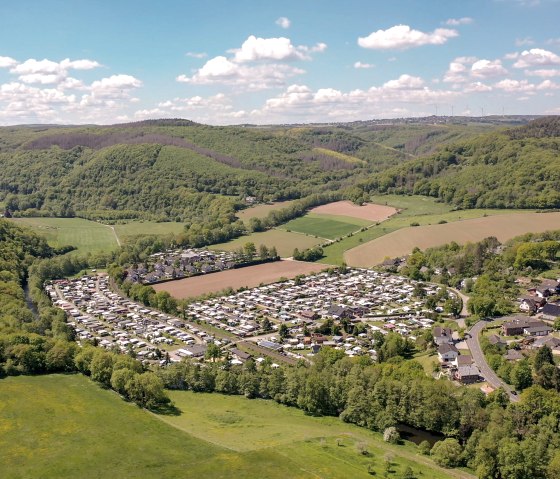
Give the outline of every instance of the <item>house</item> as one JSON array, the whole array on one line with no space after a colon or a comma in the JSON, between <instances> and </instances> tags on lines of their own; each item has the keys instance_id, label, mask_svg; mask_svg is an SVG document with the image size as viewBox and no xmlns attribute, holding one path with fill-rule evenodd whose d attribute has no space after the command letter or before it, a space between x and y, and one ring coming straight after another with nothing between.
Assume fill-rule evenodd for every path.
<instances>
[{"instance_id":1,"label":"house","mask_svg":"<svg viewBox=\"0 0 560 479\"><path fill-rule=\"evenodd\" d=\"M455 346L447 343L442 343L438 348L438 355L440 362L446 363L450 362L454 360L459 356L459 352Z\"/></svg>"},{"instance_id":2,"label":"house","mask_svg":"<svg viewBox=\"0 0 560 479\"><path fill-rule=\"evenodd\" d=\"M476 382L481 379L480 371L476 365L470 365L466 366L460 366L454 376L459 381L464 384L471 384Z\"/></svg>"},{"instance_id":3,"label":"house","mask_svg":"<svg viewBox=\"0 0 560 479\"><path fill-rule=\"evenodd\" d=\"M539 327L545 325L541 321L533 320L527 317L519 316L517 317L512 317L510 321L506 321L506 322L502 324L502 331L505 336L512 336L524 334L524 329L528 328Z\"/></svg>"},{"instance_id":4,"label":"house","mask_svg":"<svg viewBox=\"0 0 560 479\"><path fill-rule=\"evenodd\" d=\"M560 354L560 339L549 336L544 337L540 337L535 340L531 347L534 349L538 349L546 345L554 352L556 349Z\"/></svg>"},{"instance_id":5,"label":"house","mask_svg":"<svg viewBox=\"0 0 560 479\"><path fill-rule=\"evenodd\" d=\"M298 314L304 319L312 320L316 320L320 317L319 316L316 312L309 310L305 310L307 311L302 311Z\"/></svg>"},{"instance_id":6,"label":"house","mask_svg":"<svg viewBox=\"0 0 560 479\"><path fill-rule=\"evenodd\" d=\"M524 358L523 354L519 351L514 349L511 349L507 351L507 352L504 356L504 358L508 361L518 361Z\"/></svg>"},{"instance_id":7,"label":"house","mask_svg":"<svg viewBox=\"0 0 560 479\"><path fill-rule=\"evenodd\" d=\"M519 308L522 311L528 313L536 313L538 308L536 300L532 298L523 298L520 303Z\"/></svg>"},{"instance_id":8,"label":"house","mask_svg":"<svg viewBox=\"0 0 560 479\"><path fill-rule=\"evenodd\" d=\"M524 328L523 333L528 336L546 336L553 332L553 328L543 323L540 324L542 325L528 327Z\"/></svg>"},{"instance_id":9,"label":"house","mask_svg":"<svg viewBox=\"0 0 560 479\"><path fill-rule=\"evenodd\" d=\"M553 321L559 318L560 316L560 306L555 304L550 303L546 304L545 304L542 310L542 319Z\"/></svg>"},{"instance_id":10,"label":"house","mask_svg":"<svg viewBox=\"0 0 560 479\"><path fill-rule=\"evenodd\" d=\"M353 317L353 315L352 310L343 306L335 305L331 305L328 309L327 313L328 315L338 319L345 319L343 318L349 319Z\"/></svg>"},{"instance_id":11,"label":"house","mask_svg":"<svg viewBox=\"0 0 560 479\"><path fill-rule=\"evenodd\" d=\"M507 343L499 336L495 334L491 334L493 335L488 336L488 342L492 345L499 347L497 348L502 348L507 346Z\"/></svg>"},{"instance_id":12,"label":"house","mask_svg":"<svg viewBox=\"0 0 560 479\"><path fill-rule=\"evenodd\" d=\"M239 360L239 361L244 362L251 358L251 355L247 353L236 348L232 348L230 351L232 355L233 358Z\"/></svg>"},{"instance_id":13,"label":"house","mask_svg":"<svg viewBox=\"0 0 560 479\"><path fill-rule=\"evenodd\" d=\"M458 368L464 366L468 366L472 364L472 357L468 355L463 355L459 354L452 362L453 365Z\"/></svg>"},{"instance_id":14,"label":"house","mask_svg":"<svg viewBox=\"0 0 560 479\"><path fill-rule=\"evenodd\" d=\"M452 332L450 328L445 328L437 326L433 330L432 332L435 344L439 346L443 344L452 344L453 342Z\"/></svg>"},{"instance_id":15,"label":"house","mask_svg":"<svg viewBox=\"0 0 560 479\"><path fill-rule=\"evenodd\" d=\"M205 345L197 344L183 349L185 350L187 356L196 358L204 356L206 352L207 346Z\"/></svg>"}]
</instances>

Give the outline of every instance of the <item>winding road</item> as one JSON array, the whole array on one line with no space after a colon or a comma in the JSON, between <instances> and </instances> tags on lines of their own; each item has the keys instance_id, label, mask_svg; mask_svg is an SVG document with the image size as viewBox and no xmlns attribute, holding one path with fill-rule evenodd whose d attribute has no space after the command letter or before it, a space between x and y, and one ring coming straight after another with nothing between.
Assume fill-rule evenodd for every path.
<instances>
[{"instance_id":1,"label":"winding road","mask_svg":"<svg viewBox=\"0 0 560 479\"><path fill-rule=\"evenodd\" d=\"M489 321L481 320L476 323L468 332L469 337L467 337L466 341L472 355L473 360L478 367L482 375L489 384L494 388L503 388L508 394L510 401L515 402L519 402L519 397L515 394L512 393L512 388L497 376L497 375L488 364L486 360L480 344L480 334L485 327L489 324Z\"/></svg>"}]
</instances>

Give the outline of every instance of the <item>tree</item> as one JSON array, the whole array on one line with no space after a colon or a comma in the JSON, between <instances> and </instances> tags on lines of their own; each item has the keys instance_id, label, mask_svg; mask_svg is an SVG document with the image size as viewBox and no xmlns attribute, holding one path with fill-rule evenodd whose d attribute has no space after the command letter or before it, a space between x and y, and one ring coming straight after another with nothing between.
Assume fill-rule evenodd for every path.
<instances>
[{"instance_id":1,"label":"tree","mask_svg":"<svg viewBox=\"0 0 560 479\"><path fill-rule=\"evenodd\" d=\"M127 383L135 376L135 372L127 368L121 368L113 371L111 378L111 385L112 389L122 395L127 396L127 392L126 387Z\"/></svg>"},{"instance_id":2,"label":"tree","mask_svg":"<svg viewBox=\"0 0 560 479\"><path fill-rule=\"evenodd\" d=\"M434 460L438 465L449 468L458 466L460 463L462 448L458 441L453 438L449 438L438 442L432 447L431 454Z\"/></svg>"},{"instance_id":3,"label":"tree","mask_svg":"<svg viewBox=\"0 0 560 479\"><path fill-rule=\"evenodd\" d=\"M431 450L431 446L429 442L427 440L423 440L418 446L419 452L424 455L429 455Z\"/></svg>"},{"instance_id":4,"label":"tree","mask_svg":"<svg viewBox=\"0 0 560 479\"><path fill-rule=\"evenodd\" d=\"M560 479L560 451L556 451L552 459L549 463L546 470L547 479Z\"/></svg>"},{"instance_id":5,"label":"tree","mask_svg":"<svg viewBox=\"0 0 560 479\"><path fill-rule=\"evenodd\" d=\"M554 364L554 360L553 356L552 351L549 346L545 345L538 350L535 356L534 361L534 369L537 374L545 364Z\"/></svg>"},{"instance_id":6,"label":"tree","mask_svg":"<svg viewBox=\"0 0 560 479\"><path fill-rule=\"evenodd\" d=\"M253 242L248 242L243 246L243 250L244 254L249 260L253 258L256 254L256 248Z\"/></svg>"},{"instance_id":7,"label":"tree","mask_svg":"<svg viewBox=\"0 0 560 479\"><path fill-rule=\"evenodd\" d=\"M205 359L213 361L215 361L221 357L222 353L221 349L215 344L214 343L210 343L207 347L205 354Z\"/></svg>"},{"instance_id":8,"label":"tree","mask_svg":"<svg viewBox=\"0 0 560 479\"><path fill-rule=\"evenodd\" d=\"M57 371L62 372L67 372L75 370L74 357L76 353L76 344L65 341L57 341L46 354L46 364L47 370L53 372Z\"/></svg>"},{"instance_id":9,"label":"tree","mask_svg":"<svg viewBox=\"0 0 560 479\"><path fill-rule=\"evenodd\" d=\"M392 426L390 427L385 429L383 435L383 440L392 444L397 444L400 440L400 435L396 428Z\"/></svg>"},{"instance_id":10,"label":"tree","mask_svg":"<svg viewBox=\"0 0 560 479\"><path fill-rule=\"evenodd\" d=\"M126 383L125 389L128 397L142 407L149 409L153 409L168 404L170 401L165 393L162 380L152 372L148 372L140 374L134 374L132 378Z\"/></svg>"},{"instance_id":11,"label":"tree","mask_svg":"<svg viewBox=\"0 0 560 479\"><path fill-rule=\"evenodd\" d=\"M266 317L265 317L262 322L262 330L266 332L271 330L272 328L272 324L270 320Z\"/></svg>"},{"instance_id":12,"label":"tree","mask_svg":"<svg viewBox=\"0 0 560 479\"><path fill-rule=\"evenodd\" d=\"M512 369L510 376L512 383L517 390L522 390L530 386L533 383L531 367L528 361L525 359L518 362Z\"/></svg>"},{"instance_id":13,"label":"tree","mask_svg":"<svg viewBox=\"0 0 560 479\"><path fill-rule=\"evenodd\" d=\"M107 387L110 387L111 378L113 370L113 358L112 354L105 352L101 350L96 350L94 354L92 359L90 368L91 372L91 378Z\"/></svg>"},{"instance_id":14,"label":"tree","mask_svg":"<svg viewBox=\"0 0 560 479\"><path fill-rule=\"evenodd\" d=\"M289 334L289 330L286 324L281 324L279 328L279 335L282 340L286 339L287 338Z\"/></svg>"}]
</instances>

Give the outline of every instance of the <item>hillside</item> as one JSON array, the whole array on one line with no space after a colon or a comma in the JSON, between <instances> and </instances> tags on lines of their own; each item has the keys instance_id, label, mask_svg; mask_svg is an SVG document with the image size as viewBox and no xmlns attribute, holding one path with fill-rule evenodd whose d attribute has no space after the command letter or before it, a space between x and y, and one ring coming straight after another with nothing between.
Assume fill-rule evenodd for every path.
<instances>
[{"instance_id":1,"label":"hillside","mask_svg":"<svg viewBox=\"0 0 560 479\"><path fill-rule=\"evenodd\" d=\"M413 159L385 171L362 184L365 191L372 192L425 195L434 197L460 208L560 208L560 132L558 117L542 118L519 128L493 132L445 146L438 152L425 158Z\"/></svg>"},{"instance_id":2,"label":"hillside","mask_svg":"<svg viewBox=\"0 0 560 479\"><path fill-rule=\"evenodd\" d=\"M480 131L479 125L434 125L425 123L414 125L358 125L271 127L212 127L184 120L159 120L111 126L37 126L0 128L0 203L17 216L79 216L92 219L111 220L137 218L164 221L200 222L218 221L223 224L233 222L235 211L243 207L245 196L253 196L262 201L289 200L322 192L343 191L377 173L406 161L418 152L431 151L459 137L472 137Z\"/></svg>"}]
</instances>

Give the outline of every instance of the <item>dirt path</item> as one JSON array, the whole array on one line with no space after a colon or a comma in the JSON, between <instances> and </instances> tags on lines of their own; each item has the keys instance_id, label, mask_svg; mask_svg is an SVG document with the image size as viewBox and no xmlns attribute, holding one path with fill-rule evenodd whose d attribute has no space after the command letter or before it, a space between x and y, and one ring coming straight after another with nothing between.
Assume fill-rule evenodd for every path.
<instances>
[{"instance_id":1,"label":"dirt path","mask_svg":"<svg viewBox=\"0 0 560 479\"><path fill-rule=\"evenodd\" d=\"M114 226L110 225L106 225L107 227L111 229L113 233L117 243L120 248L121 246L121 242L117 234Z\"/></svg>"}]
</instances>

